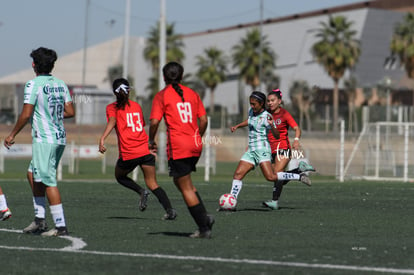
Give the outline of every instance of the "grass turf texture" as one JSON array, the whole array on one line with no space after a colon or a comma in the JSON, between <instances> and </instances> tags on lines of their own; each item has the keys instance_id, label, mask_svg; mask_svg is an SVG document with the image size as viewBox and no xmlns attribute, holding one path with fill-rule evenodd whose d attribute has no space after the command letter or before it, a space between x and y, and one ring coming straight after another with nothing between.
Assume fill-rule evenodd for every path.
<instances>
[{"instance_id":1,"label":"grass turf texture","mask_svg":"<svg viewBox=\"0 0 414 275\"><path fill-rule=\"evenodd\" d=\"M159 184L165 189L178 213L177 221L161 221L164 212L154 195L150 197L148 209L144 212L138 211L138 196L115 182L112 174L106 175L106 180L99 181L79 180L59 182L66 219L71 236L80 238L88 245L81 250L68 252L57 250L70 245L70 241L60 238L51 238L0 231L0 247L2 263L1 271L5 274L38 274L42 272L64 274L186 274L190 273L233 274L237 272L244 274L359 274L375 274L375 268L402 269L414 271L414 240L413 236L414 220L413 183L381 182L347 182L343 183L315 177L311 188L297 182L292 182L285 186L279 211L271 211L261 206L261 202L271 197L272 184L264 181L260 172L254 171L247 176L240 195L236 212L216 212L219 196L229 191L231 184L231 176L237 164L219 165L221 174L211 177L211 183L202 183L202 169L193 175L194 182L200 193L209 212L215 215L216 222L213 228L213 238L209 240L187 238L196 227L178 191L167 176L159 176ZM21 230L33 220L32 202L28 184L22 179L12 181L2 179L0 182L14 216L9 221L0 222L0 229ZM368 271L342 269L311 265L338 265L348 267L369 267ZM48 225L53 226L49 210L47 209ZM298 263L306 265L288 266L292 263ZM189 259L185 256L208 258ZM251 260L238 263L234 262L242 259ZM138 182L143 185L141 173ZM17 248L25 246L28 250Z\"/></svg>"}]
</instances>

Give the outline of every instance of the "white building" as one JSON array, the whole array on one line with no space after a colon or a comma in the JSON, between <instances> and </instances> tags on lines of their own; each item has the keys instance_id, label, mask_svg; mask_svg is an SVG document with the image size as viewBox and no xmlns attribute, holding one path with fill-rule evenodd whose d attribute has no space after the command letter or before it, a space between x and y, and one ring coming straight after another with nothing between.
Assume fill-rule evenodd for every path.
<instances>
[{"instance_id":1,"label":"white building","mask_svg":"<svg viewBox=\"0 0 414 275\"><path fill-rule=\"evenodd\" d=\"M313 60L310 51L311 46L316 42L314 31L320 27L320 22L327 21L330 15L341 15L346 16L348 20L354 22L352 27L356 32L356 38L361 41L361 55L358 63L353 72L361 87L377 85L386 75L391 78L396 88L404 88L407 84L405 73L399 66L389 66L390 56L389 45L396 22L401 22L406 11L414 11L414 2L407 0L377 0L358 3L265 20L262 25L263 34L268 38L277 56L275 73L281 78L280 88L286 95L293 80L306 80L310 86L316 86L326 89L332 89L333 82L320 65ZM251 28L259 27L260 22L246 22L246 24L184 35L185 53L186 57L183 63L186 73L195 73L196 56L202 54L205 48L214 46L222 50L226 55L231 56L232 49ZM102 90L110 90L110 84L106 77L108 68L122 63L123 37L89 47L87 53L85 85ZM147 96L150 92L145 90L151 73L150 65L143 58L143 50L145 46L145 38L139 37L130 37L128 73L134 78L134 85L137 96ZM71 86L82 85L83 51L81 50L59 58L53 73ZM217 86L215 99L216 103L227 107L229 113L238 113L238 90L241 83L237 79L238 71L232 68L231 63L229 80ZM0 84L21 83L21 79L26 80L33 78L32 68L28 69L0 78ZM249 87L245 87L241 85L246 97L251 91ZM210 98L206 96L204 102L208 107ZM289 97L285 95L285 100L289 101ZM412 105L413 100L408 105Z\"/></svg>"}]
</instances>

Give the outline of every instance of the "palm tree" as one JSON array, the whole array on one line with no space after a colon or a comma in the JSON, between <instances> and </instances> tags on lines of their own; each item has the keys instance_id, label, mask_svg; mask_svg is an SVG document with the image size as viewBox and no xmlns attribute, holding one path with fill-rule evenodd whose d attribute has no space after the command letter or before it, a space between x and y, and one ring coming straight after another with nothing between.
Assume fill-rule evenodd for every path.
<instances>
[{"instance_id":1,"label":"palm tree","mask_svg":"<svg viewBox=\"0 0 414 275\"><path fill-rule=\"evenodd\" d=\"M270 42L267 40L267 36L263 36L261 40L261 32L256 28L248 32L245 37L241 39L239 43L232 48L233 52L232 59L233 57L233 68L238 68L240 72L240 75L244 80L246 84L251 86L253 90L260 85L259 75L260 71L260 63L264 72L275 68L276 55L270 46Z\"/></svg>"},{"instance_id":2,"label":"palm tree","mask_svg":"<svg viewBox=\"0 0 414 275\"><path fill-rule=\"evenodd\" d=\"M408 77L410 78L414 78L414 13L407 13L404 18L403 22L398 23L395 27L394 32L390 46L392 54L397 55L404 66Z\"/></svg>"},{"instance_id":3,"label":"palm tree","mask_svg":"<svg viewBox=\"0 0 414 275\"><path fill-rule=\"evenodd\" d=\"M144 49L143 54L145 60L150 63L152 69L153 75L149 80L149 85L145 86L151 90L150 98L158 91L158 85L159 59L159 22L156 26L151 28L148 34L146 45ZM175 61L181 63L185 56L183 51L184 45L183 41L180 35L175 34L174 28L174 24L166 24L166 62Z\"/></svg>"},{"instance_id":4,"label":"palm tree","mask_svg":"<svg viewBox=\"0 0 414 275\"><path fill-rule=\"evenodd\" d=\"M210 111L209 109L210 116L214 111L214 92L218 84L222 82L226 79L227 67L227 59L224 55L223 52L215 47L211 47L204 50L204 56L200 55L196 57L198 69L196 75L204 84L204 85L210 89Z\"/></svg>"},{"instance_id":5,"label":"palm tree","mask_svg":"<svg viewBox=\"0 0 414 275\"><path fill-rule=\"evenodd\" d=\"M328 23L324 22L320 22L321 27L317 32L316 36L320 40L314 44L312 48L312 52L318 63L320 63L328 74L334 81L333 100L333 130L338 131L338 116L339 94L338 83L345 73L345 71L353 67L359 59L360 53L360 45L359 41L355 39L356 31L351 29L353 22L348 21L345 16L338 16L334 17L330 16Z\"/></svg>"},{"instance_id":6,"label":"palm tree","mask_svg":"<svg viewBox=\"0 0 414 275\"><path fill-rule=\"evenodd\" d=\"M107 73L107 77L104 79L109 81L111 89L112 89L112 84L115 79L120 78L122 77L123 73L123 68L122 64L117 64L119 65L115 65L108 68ZM135 101L136 99L136 94L134 89L131 89L130 93L129 98ZM134 78L130 75L127 76L128 81L133 88L134 85Z\"/></svg>"},{"instance_id":7,"label":"palm tree","mask_svg":"<svg viewBox=\"0 0 414 275\"><path fill-rule=\"evenodd\" d=\"M303 116L305 116L307 129L310 132L311 128L310 109L313 98L313 90L309 88L307 81L297 81L293 82L289 90L290 96L293 104L297 106L299 110L299 125L302 129L303 125Z\"/></svg>"},{"instance_id":8,"label":"palm tree","mask_svg":"<svg viewBox=\"0 0 414 275\"><path fill-rule=\"evenodd\" d=\"M344 81L345 94L346 93L347 94L348 104L348 132L352 132L354 127L355 132L359 131L358 130L358 123L356 111L355 106L356 90L357 86L357 82L356 78L351 76L350 78Z\"/></svg>"},{"instance_id":9,"label":"palm tree","mask_svg":"<svg viewBox=\"0 0 414 275\"><path fill-rule=\"evenodd\" d=\"M267 91L270 91L280 86L280 77L275 74L274 74L273 70L269 69L263 72L263 82Z\"/></svg>"}]
</instances>

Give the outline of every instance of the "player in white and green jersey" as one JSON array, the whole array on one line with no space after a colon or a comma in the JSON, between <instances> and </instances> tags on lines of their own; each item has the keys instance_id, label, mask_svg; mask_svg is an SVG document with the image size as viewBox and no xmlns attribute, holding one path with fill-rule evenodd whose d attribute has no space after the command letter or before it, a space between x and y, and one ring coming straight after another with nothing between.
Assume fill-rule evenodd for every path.
<instances>
[{"instance_id":1,"label":"player in white and green jersey","mask_svg":"<svg viewBox=\"0 0 414 275\"><path fill-rule=\"evenodd\" d=\"M249 97L251 109L249 111L249 116L247 120L230 128L233 133L237 128L249 126L249 135L248 150L243 155L236 169L233 177L232 186L230 193L234 195L237 199L242 187L242 180L248 172L254 169L258 165L259 165L266 179L273 182L279 179L299 180L305 182L309 182L310 181L306 174L302 174L279 172L274 175L271 164L271 151L267 135L270 130L277 139L279 135L276 125L273 121L273 117L265 110L266 96L262 92L254 91Z\"/></svg>"},{"instance_id":2,"label":"player in white and green jersey","mask_svg":"<svg viewBox=\"0 0 414 275\"><path fill-rule=\"evenodd\" d=\"M33 115L31 120L32 128L32 133L33 143L66 144L66 134L63 122L64 114L64 108L65 104L72 101L69 91L65 83L61 80L51 75L39 75L35 78L27 82L24 91L24 104L30 104L34 106Z\"/></svg>"},{"instance_id":3,"label":"player in white and green jersey","mask_svg":"<svg viewBox=\"0 0 414 275\"><path fill-rule=\"evenodd\" d=\"M32 188L35 214L35 220L27 227L22 231L26 233L40 233L45 236L53 236L68 235L61 199L56 180L56 171L64 150L66 142L66 134L63 122L64 118L71 117L75 114L70 94L66 85L63 81L56 78L50 74L57 59L56 51L41 47L30 53L33 60L32 66L36 74L36 78L27 82L24 93L24 103L22 111L10 135L6 138L4 143L7 148L14 144L15 137L26 124L31 119L32 133L32 160L29 168L27 177ZM47 227L45 219L45 212L46 202L45 195L49 201L50 209L55 225L53 229L46 231Z\"/></svg>"}]
</instances>

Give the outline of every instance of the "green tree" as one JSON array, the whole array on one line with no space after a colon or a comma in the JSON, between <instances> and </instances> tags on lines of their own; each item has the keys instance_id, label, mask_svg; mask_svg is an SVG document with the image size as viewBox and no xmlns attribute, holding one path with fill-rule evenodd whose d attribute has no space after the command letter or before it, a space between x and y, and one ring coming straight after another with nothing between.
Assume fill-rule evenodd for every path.
<instances>
[{"instance_id":1,"label":"green tree","mask_svg":"<svg viewBox=\"0 0 414 275\"><path fill-rule=\"evenodd\" d=\"M352 132L354 127L355 132L359 131L358 130L358 123L356 110L355 105L357 82L356 78L351 76L350 78L345 80L344 83L344 90L347 96L348 102L348 132Z\"/></svg>"},{"instance_id":2,"label":"green tree","mask_svg":"<svg viewBox=\"0 0 414 275\"><path fill-rule=\"evenodd\" d=\"M158 75L160 66L159 61L159 56L160 52L159 45L159 29L160 29L158 22L156 26L151 28L146 41L146 45L143 52L144 59L151 65L153 75L149 78L149 84L145 87L151 90L150 99L157 93L159 89L158 84ZM185 56L183 49L184 45L183 41L180 35L175 33L174 24L166 24L166 62L175 61L180 63L184 60Z\"/></svg>"},{"instance_id":3,"label":"green tree","mask_svg":"<svg viewBox=\"0 0 414 275\"><path fill-rule=\"evenodd\" d=\"M209 47L204 50L204 55L198 55L196 58L197 62L196 64L198 68L196 75L204 84L204 85L210 89L210 105L209 112L211 115L214 111L214 93L216 88L218 84L223 82L226 78L227 68L227 59L222 51L215 47Z\"/></svg>"},{"instance_id":4,"label":"green tree","mask_svg":"<svg viewBox=\"0 0 414 275\"><path fill-rule=\"evenodd\" d=\"M115 79L124 77L123 76L123 66L120 64L116 65L115 65L108 68L107 72L107 76L105 80L109 80L109 84L111 89L112 89L112 84ZM136 93L134 89L131 89L129 97L130 99L135 101L136 99ZM128 81L133 88L134 85L134 78L130 75L128 75L127 80L128 78Z\"/></svg>"},{"instance_id":5,"label":"green tree","mask_svg":"<svg viewBox=\"0 0 414 275\"><path fill-rule=\"evenodd\" d=\"M241 78L254 90L259 86L260 82L259 76L260 72L260 63L261 65L261 71L264 72L275 69L276 55L270 45L270 41L267 40L267 36L261 36L260 31L256 28L247 32L245 37L242 38L239 43L232 48L233 68L239 68Z\"/></svg>"},{"instance_id":6,"label":"green tree","mask_svg":"<svg viewBox=\"0 0 414 275\"><path fill-rule=\"evenodd\" d=\"M353 22L348 21L346 17L342 16L330 16L328 23L324 22L320 22L321 27L318 30L316 36L319 40L312 46L312 53L318 63L322 65L325 70L334 81L333 98L333 130L338 131L338 118L339 90L338 83L348 69L352 68L358 60L360 55L360 45L359 40L355 39L356 31L351 29Z\"/></svg>"},{"instance_id":7,"label":"green tree","mask_svg":"<svg viewBox=\"0 0 414 275\"><path fill-rule=\"evenodd\" d=\"M265 86L266 91L270 91L280 86L280 77L273 73L273 70L266 70L263 75L263 82Z\"/></svg>"},{"instance_id":8,"label":"green tree","mask_svg":"<svg viewBox=\"0 0 414 275\"><path fill-rule=\"evenodd\" d=\"M310 109L312 104L313 98L313 90L309 88L307 81L300 81L298 80L293 82L289 90L291 99L293 104L299 109L299 125L302 129L303 125L303 118L305 115L307 130L308 131L312 130L311 129Z\"/></svg>"},{"instance_id":9,"label":"green tree","mask_svg":"<svg viewBox=\"0 0 414 275\"><path fill-rule=\"evenodd\" d=\"M395 27L394 32L390 46L392 54L397 55L404 66L408 77L410 78L414 78L414 13L409 13L405 15L403 22L398 23Z\"/></svg>"}]
</instances>

